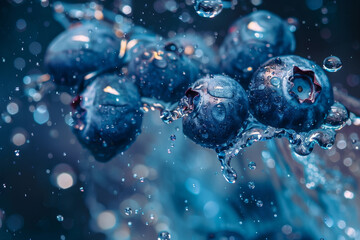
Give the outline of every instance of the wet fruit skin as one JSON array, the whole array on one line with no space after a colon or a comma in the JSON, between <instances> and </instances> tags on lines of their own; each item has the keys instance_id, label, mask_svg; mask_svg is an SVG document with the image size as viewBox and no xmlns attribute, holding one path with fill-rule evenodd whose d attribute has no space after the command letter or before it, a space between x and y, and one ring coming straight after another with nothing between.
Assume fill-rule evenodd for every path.
<instances>
[{"instance_id":1,"label":"wet fruit skin","mask_svg":"<svg viewBox=\"0 0 360 240\"><path fill-rule=\"evenodd\" d=\"M74 120L73 131L83 146L90 150L96 160L104 162L109 160L119 152L127 149L135 140L137 135L141 133L142 114L140 111L140 96L136 87L132 82L125 78L116 74L107 74L96 77L92 83L86 87L82 93L78 97L74 99L73 104L74 111L73 118Z\"/></svg>"},{"instance_id":2,"label":"wet fruit skin","mask_svg":"<svg viewBox=\"0 0 360 240\"><path fill-rule=\"evenodd\" d=\"M166 102L176 102L181 98L188 87L192 83L196 80L199 73L199 68L185 55L183 53L177 45L170 41L160 41L162 42L152 43L136 49L137 53L130 61L128 67L129 76L135 79L136 84L139 88L142 96L150 98L154 98Z\"/></svg>"},{"instance_id":3,"label":"wet fruit skin","mask_svg":"<svg viewBox=\"0 0 360 240\"><path fill-rule=\"evenodd\" d=\"M288 24L278 16L268 11L256 11L237 20L230 28L228 34L220 48L221 66L222 70L227 74L233 77L240 82L246 90L252 75L262 63L275 56L290 54L294 52L295 48L295 40L294 35L290 30Z\"/></svg>"},{"instance_id":4,"label":"wet fruit skin","mask_svg":"<svg viewBox=\"0 0 360 240\"><path fill-rule=\"evenodd\" d=\"M278 57L272 58L265 63L254 73L249 86L249 97L250 109L257 120L263 123L274 127L281 128L292 129L299 132L306 131L319 127L323 122L333 102L333 94L331 85L324 71L312 61L292 55Z\"/></svg>"},{"instance_id":5,"label":"wet fruit skin","mask_svg":"<svg viewBox=\"0 0 360 240\"><path fill-rule=\"evenodd\" d=\"M214 148L221 147L230 142L244 125L244 123L248 115L248 102L245 90L234 80L232 78L220 75L214 75L216 76L202 78L197 81L187 90L186 95L190 102L193 109L193 111L183 118L183 130L184 134L196 143L208 148Z\"/></svg>"},{"instance_id":6,"label":"wet fruit skin","mask_svg":"<svg viewBox=\"0 0 360 240\"><path fill-rule=\"evenodd\" d=\"M99 21L85 21L83 22L79 22L60 34L50 43L45 56L45 67L53 76L56 83L60 85L75 86L79 86L82 82L87 74L103 69L115 68L121 60L119 57L120 45L121 39L117 37L111 25L107 23Z\"/></svg>"},{"instance_id":7,"label":"wet fruit skin","mask_svg":"<svg viewBox=\"0 0 360 240\"><path fill-rule=\"evenodd\" d=\"M180 34L168 40L178 45L180 49L195 65L199 67L201 75L212 74L220 73L217 55L212 47L208 46L204 40L202 36L196 34L189 33L185 34Z\"/></svg>"}]
</instances>

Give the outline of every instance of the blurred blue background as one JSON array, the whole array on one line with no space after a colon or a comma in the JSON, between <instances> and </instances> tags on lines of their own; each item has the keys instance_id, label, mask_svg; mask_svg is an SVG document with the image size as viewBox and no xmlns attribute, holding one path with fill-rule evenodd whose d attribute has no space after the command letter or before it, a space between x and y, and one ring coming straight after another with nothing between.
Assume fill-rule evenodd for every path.
<instances>
[{"instance_id":1,"label":"blurred blue background","mask_svg":"<svg viewBox=\"0 0 360 240\"><path fill-rule=\"evenodd\" d=\"M2 0L0 4L0 99L1 103L0 140L0 239L77 239L157 239L157 233L164 230L171 233L174 239L285 239L359 239L359 201L357 184L360 178L360 153L352 141L360 132L357 126L346 127L338 136L338 143L331 151L317 150L321 160L313 160L315 165L327 164L319 172L325 176L317 188L310 189L305 186L308 180L301 166L309 164L312 160L287 166L286 144L281 141L255 144L232 162L241 177L236 184L230 185L223 179L215 152L197 146L183 136L180 121L170 125L162 124L157 111L145 114L142 133L130 149L107 164L97 163L77 141L66 122L70 108L72 96L61 89L54 90L39 101L32 100L25 94L24 77L30 74L44 73L43 64L44 53L51 40L65 29L54 20L50 2L37 0ZM232 22L255 9L269 10L284 18L293 17L299 19L299 27L295 34L297 43L296 54L313 60L320 65L326 56L335 55L341 58L344 66L340 72L327 74L333 85L343 89L353 96L360 97L360 26L360 1L298 0L294 1L276 0L251 1L239 0L234 10L226 9L214 19L208 19L197 16L190 1L156 0L133 0L131 17L134 22L166 37L173 32L192 30L205 33L215 38L214 47L219 46ZM117 8L121 1L98 1L110 10ZM250 170L247 166L251 160L257 164L256 170ZM127 215L124 210L130 206L132 213ZM176 135L176 141L170 140L170 135ZM184 22L180 16L192 19ZM254 182L255 188L249 187L249 182ZM86 1L66 1L72 3Z\"/></svg>"}]
</instances>

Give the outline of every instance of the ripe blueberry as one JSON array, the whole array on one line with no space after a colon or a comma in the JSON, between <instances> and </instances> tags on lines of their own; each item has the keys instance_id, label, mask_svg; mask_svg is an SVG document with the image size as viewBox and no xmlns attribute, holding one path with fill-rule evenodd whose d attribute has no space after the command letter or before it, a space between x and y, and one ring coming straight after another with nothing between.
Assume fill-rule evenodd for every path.
<instances>
[{"instance_id":1,"label":"ripe blueberry","mask_svg":"<svg viewBox=\"0 0 360 240\"><path fill-rule=\"evenodd\" d=\"M140 97L136 86L130 81L115 74L107 74L96 77L92 83L85 88L81 95L74 99L73 104L75 112L73 116L74 122L73 131L83 146L89 149L97 160L105 162L109 160L120 151L124 151L134 142L136 137L141 132L142 114L140 111Z\"/></svg>"},{"instance_id":2,"label":"ripe blueberry","mask_svg":"<svg viewBox=\"0 0 360 240\"><path fill-rule=\"evenodd\" d=\"M196 80L199 70L189 59L186 55L184 55L176 44L167 41L165 42L161 42L149 44L143 47L138 49L136 56L131 59L128 67L129 75L133 77L140 90L142 96L155 98L167 102L175 102L181 98L188 86Z\"/></svg>"},{"instance_id":3,"label":"ripe blueberry","mask_svg":"<svg viewBox=\"0 0 360 240\"><path fill-rule=\"evenodd\" d=\"M207 45L203 38L198 35L189 33L187 34L180 34L175 37L168 40L171 41L181 48L181 51L193 62L198 66L200 70L202 75L219 73L218 61L217 56L213 48Z\"/></svg>"},{"instance_id":4,"label":"ripe blueberry","mask_svg":"<svg viewBox=\"0 0 360 240\"><path fill-rule=\"evenodd\" d=\"M295 49L295 41L293 33L291 32L288 24L276 15L267 11L256 11L238 20L230 27L229 32L220 49L221 65L224 72L235 78L246 88L252 75L262 63L272 57L292 53Z\"/></svg>"},{"instance_id":5,"label":"ripe blueberry","mask_svg":"<svg viewBox=\"0 0 360 240\"><path fill-rule=\"evenodd\" d=\"M45 66L51 75L52 74L56 83L61 85L76 86L80 85L87 74L106 68L111 68L117 66L120 60L119 55L120 45L121 39L117 37L111 25L104 22L96 21L87 21L77 23L56 37L50 44L47 50L45 58Z\"/></svg>"},{"instance_id":6,"label":"ripe blueberry","mask_svg":"<svg viewBox=\"0 0 360 240\"><path fill-rule=\"evenodd\" d=\"M216 75L213 77L206 77L197 81L187 90L186 95L193 111L183 118L183 133L196 143L208 148L213 148L220 147L230 142L230 141L244 125L244 123L248 115L248 102L246 93L239 83L228 77L220 75Z\"/></svg>"},{"instance_id":7,"label":"ripe blueberry","mask_svg":"<svg viewBox=\"0 0 360 240\"><path fill-rule=\"evenodd\" d=\"M323 122L333 102L333 94L330 82L322 69L313 62L297 56L290 55L286 56L276 57L269 60L254 73L249 86L249 99L251 111L258 120L263 123L274 127L292 129L298 131L306 131L320 126Z\"/></svg>"}]
</instances>

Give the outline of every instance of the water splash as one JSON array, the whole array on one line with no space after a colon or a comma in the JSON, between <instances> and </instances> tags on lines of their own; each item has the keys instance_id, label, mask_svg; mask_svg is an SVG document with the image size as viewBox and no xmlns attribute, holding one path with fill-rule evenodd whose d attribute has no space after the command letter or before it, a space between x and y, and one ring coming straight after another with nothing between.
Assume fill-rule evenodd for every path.
<instances>
[{"instance_id":1,"label":"water splash","mask_svg":"<svg viewBox=\"0 0 360 240\"><path fill-rule=\"evenodd\" d=\"M160 112L160 119L166 124L170 124L174 121L180 119L184 117L193 111L193 105L190 103L191 99L187 97L183 97L179 102L180 103L171 104L167 104L159 102L149 98L142 98L143 105L141 109L143 112L156 111L156 110Z\"/></svg>"},{"instance_id":2,"label":"water splash","mask_svg":"<svg viewBox=\"0 0 360 240\"><path fill-rule=\"evenodd\" d=\"M237 174L235 170L230 166L230 162L231 160L230 158L226 158L226 155L225 151L220 151L217 156L219 161L220 161L221 166L222 174L227 182L231 183L235 183L237 179Z\"/></svg>"},{"instance_id":3,"label":"water splash","mask_svg":"<svg viewBox=\"0 0 360 240\"><path fill-rule=\"evenodd\" d=\"M222 151L216 150L222 154L218 159L220 160L223 174L226 180L231 183L235 183L234 178L230 176L235 171L230 167L231 159L239 154L241 150L250 146L256 142L270 140L276 138L286 137L289 141L292 150L297 154L301 156L306 156L310 154L317 143L322 149L330 149L334 144L336 136L336 130L339 130L345 126L346 122L349 118L349 113L343 105L339 103L335 103L332 107L328 116L321 128L312 130L308 132L303 132L297 133L296 131L289 129L284 129L267 126L259 122L251 115L248 120L246 128L237 135L233 142L232 146Z\"/></svg>"},{"instance_id":4,"label":"water splash","mask_svg":"<svg viewBox=\"0 0 360 240\"><path fill-rule=\"evenodd\" d=\"M269 159L274 159L276 163L273 170L268 167L266 171L270 172L272 184L278 186L277 199L285 205L282 207L287 209L284 213L290 220L294 216L298 216L297 221L303 222L307 222L308 229L315 236L321 233L321 237L326 237L330 239L334 236L347 236L351 239L355 239L355 233L359 231L358 226L358 212L356 211L358 203L354 197L357 193L353 190L357 188L355 179L349 176L345 176L340 170L332 169L327 165L327 161L317 154L313 154L306 156L301 156L291 151L285 146L281 140L276 141L268 141L268 147L269 151L264 151L262 155L265 164ZM332 227L337 225L339 227ZM297 199L297 201L292 200Z\"/></svg>"}]
</instances>

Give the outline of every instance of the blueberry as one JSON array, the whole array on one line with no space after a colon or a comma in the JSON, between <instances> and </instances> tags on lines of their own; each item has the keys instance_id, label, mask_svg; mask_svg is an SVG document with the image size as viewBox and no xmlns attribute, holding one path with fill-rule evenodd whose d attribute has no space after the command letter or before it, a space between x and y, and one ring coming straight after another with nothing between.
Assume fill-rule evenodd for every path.
<instances>
[{"instance_id":1,"label":"blueberry","mask_svg":"<svg viewBox=\"0 0 360 240\"><path fill-rule=\"evenodd\" d=\"M55 38L50 44L47 50L45 58L45 66L51 75L52 74L56 83L61 85L76 86L81 84L87 74L106 68L116 67L121 59L119 57L120 44L121 40L115 33L111 25L104 22L96 21L85 21L77 24L68 29Z\"/></svg>"},{"instance_id":2,"label":"blueberry","mask_svg":"<svg viewBox=\"0 0 360 240\"><path fill-rule=\"evenodd\" d=\"M142 114L140 111L140 97L136 86L130 81L124 77L113 74L105 74L96 77L92 83L85 88L81 95L74 99L73 104L75 111L73 116L74 122L73 131L83 146L89 149L97 160L105 162L109 160L120 151L124 151L134 142L136 137L141 132Z\"/></svg>"},{"instance_id":3,"label":"blueberry","mask_svg":"<svg viewBox=\"0 0 360 240\"><path fill-rule=\"evenodd\" d=\"M201 36L194 34L189 33L187 34L182 34L178 35L170 40L180 47L182 52L193 62L198 66L200 70L202 75L219 73L220 71L218 65L218 61L217 56L213 48L207 45Z\"/></svg>"},{"instance_id":4,"label":"blueberry","mask_svg":"<svg viewBox=\"0 0 360 240\"><path fill-rule=\"evenodd\" d=\"M148 44L142 48L139 48L136 56L130 60L128 68L129 75L133 77L140 90L142 96L157 99L166 102L176 102L182 97L186 89L196 80L199 70L189 59L188 57L183 54L178 46L172 42L166 41Z\"/></svg>"},{"instance_id":5,"label":"blueberry","mask_svg":"<svg viewBox=\"0 0 360 240\"><path fill-rule=\"evenodd\" d=\"M186 95L193 111L183 118L183 133L196 143L208 148L215 148L223 146L230 142L236 135L239 130L243 127L248 114L248 102L245 90L241 86L241 85L231 78L220 75L214 75L216 76L202 78L197 81L187 90Z\"/></svg>"},{"instance_id":6,"label":"blueberry","mask_svg":"<svg viewBox=\"0 0 360 240\"><path fill-rule=\"evenodd\" d=\"M141 51L149 44L157 42L161 40L161 37L142 27L138 26L133 26L132 28L127 31L124 37L125 37L127 41L126 44L126 49L124 49L126 56L124 63L127 64Z\"/></svg>"},{"instance_id":7,"label":"blueberry","mask_svg":"<svg viewBox=\"0 0 360 240\"><path fill-rule=\"evenodd\" d=\"M323 122L333 102L333 94L331 85L326 75L322 69L313 62L298 56L291 55L272 58L259 68L254 74L249 87L249 99L251 111L258 120L263 123L274 127L281 128L292 129L298 131L306 131L320 126Z\"/></svg>"},{"instance_id":8,"label":"blueberry","mask_svg":"<svg viewBox=\"0 0 360 240\"><path fill-rule=\"evenodd\" d=\"M256 70L260 65L269 59L270 57L275 55L273 49L270 45L264 42L255 40L249 40L248 42L231 45L232 44L224 44L222 47L222 57L226 57L221 61L223 71L231 75L241 83L244 88L248 88L249 81ZM226 54L223 53L226 52Z\"/></svg>"},{"instance_id":9,"label":"blueberry","mask_svg":"<svg viewBox=\"0 0 360 240\"><path fill-rule=\"evenodd\" d=\"M224 72L237 79L246 89L253 73L265 61L272 57L292 53L295 49L295 39L293 33L290 31L289 24L276 15L267 11L256 11L238 20L230 27L229 32L220 49L221 65Z\"/></svg>"}]
</instances>

